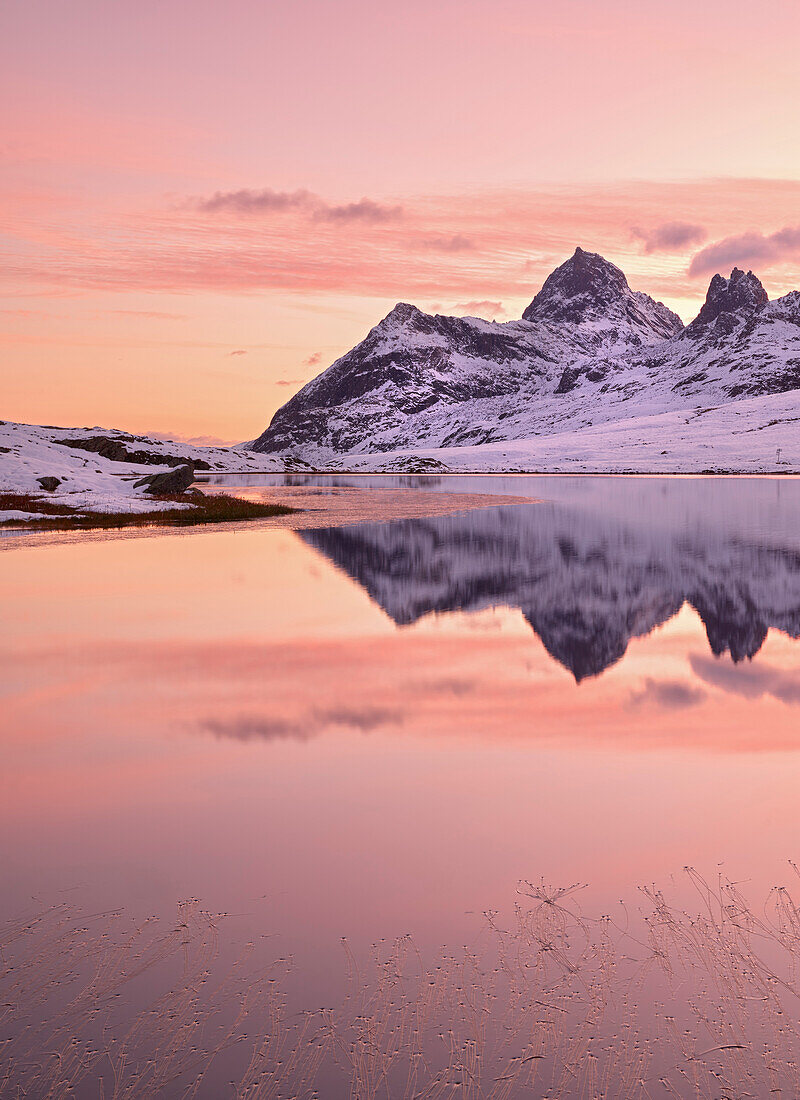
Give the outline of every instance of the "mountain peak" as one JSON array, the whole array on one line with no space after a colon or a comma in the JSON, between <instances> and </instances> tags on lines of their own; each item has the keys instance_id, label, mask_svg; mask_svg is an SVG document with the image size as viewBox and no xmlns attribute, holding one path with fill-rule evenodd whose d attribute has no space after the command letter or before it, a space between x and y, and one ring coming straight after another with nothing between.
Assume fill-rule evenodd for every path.
<instances>
[{"instance_id":1,"label":"mountain peak","mask_svg":"<svg viewBox=\"0 0 800 1100\"><path fill-rule=\"evenodd\" d=\"M422 311L412 304L404 302L398 302L386 316L381 323L386 322L397 322L402 324L413 320L418 316L422 315Z\"/></svg>"},{"instance_id":2,"label":"mountain peak","mask_svg":"<svg viewBox=\"0 0 800 1100\"><path fill-rule=\"evenodd\" d=\"M523 319L531 321L546 320L560 321L567 320L580 320L591 307L602 308L630 293L626 277L622 271L599 254L586 251L577 246L573 255L551 273L536 296L523 314Z\"/></svg>"},{"instance_id":3,"label":"mountain peak","mask_svg":"<svg viewBox=\"0 0 800 1100\"><path fill-rule=\"evenodd\" d=\"M637 346L654 343L675 335L684 328L680 318L661 303L640 292L632 291L622 270L602 256L577 247L572 256L552 272L522 316L525 321L584 327L587 332L616 331L618 346Z\"/></svg>"},{"instance_id":4,"label":"mountain peak","mask_svg":"<svg viewBox=\"0 0 800 1100\"><path fill-rule=\"evenodd\" d=\"M705 302L698 315L688 328L691 333L706 328L722 317L721 325L727 330L739 317L752 315L760 311L768 302L768 295L757 276L751 271L746 272L735 267L727 279L719 274L715 274L710 282Z\"/></svg>"}]
</instances>

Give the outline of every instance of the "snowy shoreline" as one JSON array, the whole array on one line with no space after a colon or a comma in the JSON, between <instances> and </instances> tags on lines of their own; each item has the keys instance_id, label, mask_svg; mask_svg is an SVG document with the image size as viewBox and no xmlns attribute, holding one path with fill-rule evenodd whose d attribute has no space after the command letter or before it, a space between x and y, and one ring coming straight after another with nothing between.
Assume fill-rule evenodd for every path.
<instances>
[{"instance_id":1,"label":"snowy shoreline","mask_svg":"<svg viewBox=\"0 0 800 1100\"><path fill-rule=\"evenodd\" d=\"M266 472L283 468L275 460L236 449L199 447L101 428L67 428L0 422L0 524L40 520L56 509L76 519L91 514L132 516L199 507L190 500L161 500L142 482L154 475L169 474L184 468L221 472L226 469ZM166 493L182 495L180 490L164 489Z\"/></svg>"},{"instance_id":2,"label":"snowy shoreline","mask_svg":"<svg viewBox=\"0 0 800 1100\"><path fill-rule=\"evenodd\" d=\"M55 506L76 516L90 514L131 515L197 507L190 498L161 500L141 484L146 477L190 466L199 485L215 476L284 473L298 476L320 474L507 474L615 476L788 476L800 475L800 407L796 391L734 401L712 408L691 408L532 437L468 446L343 454L310 447L300 455L273 456L239 447L200 447L101 428L63 428L0 422L0 524L33 522Z\"/></svg>"}]
</instances>

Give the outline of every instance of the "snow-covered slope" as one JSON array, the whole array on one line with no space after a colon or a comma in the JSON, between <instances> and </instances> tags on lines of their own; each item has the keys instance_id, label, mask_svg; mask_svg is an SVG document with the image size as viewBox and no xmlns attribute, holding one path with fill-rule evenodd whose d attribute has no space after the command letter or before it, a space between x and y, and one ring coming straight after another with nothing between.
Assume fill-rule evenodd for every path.
<instances>
[{"instance_id":1,"label":"snow-covered slope","mask_svg":"<svg viewBox=\"0 0 800 1100\"><path fill-rule=\"evenodd\" d=\"M0 422L0 494L11 494L44 499L74 508L95 512L147 512L175 506L155 500L134 484L143 476L182 465L193 465L196 470L275 470L284 466L266 457L237 449L200 447L100 428L59 428ZM19 509L0 510L0 522L32 517L10 513ZM42 488L39 478L55 478L59 483L52 492Z\"/></svg>"},{"instance_id":2,"label":"snow-covered slope","mask_svg":"<svg viewBox=\"0 0 800 1100\"><path fill-rule=\"evenodd\" d=\"M800 293L794 292L772 303L755 275L734 269L729 279L715 275L700 315L685 329L677 315L646 295L631 290L622 271L599 256L580 250L551 274L520 320L503 323L428 315L410 305L400 304L358 345L300 391L276 413L268 429L252 445L256 451L302 458L316 466L341 464L341 456L378 455L426 452L456 469L464 465L454 450L512 441L532 441L617 423L674 414L690 421L700 408L728 406L738 399L793 392L789 406L800 408ZM755 404L741 412L754 417L754 429L766 422ZM600 469L621 457L610 451L598 454ZM679 468L662 462L652 469ZM661 426L652 419L647 422L652 431ZM469 468L497 468L472 463Z\"/></svg>"},{"instance_id":3,"label":"snow-covered slope","mask_svg":"<svg viewBox=\"0 0 800 1100\"><path fill-rule=\"evenodd\" d=\"M464 446L349 455L327 460L330 465L354 471L605 473L800 473L800 391L796 390L753 398L742 398L714 406L695 404L668 412L647 414L547 432L531 437Z\"/></svg>"}]
</instances>

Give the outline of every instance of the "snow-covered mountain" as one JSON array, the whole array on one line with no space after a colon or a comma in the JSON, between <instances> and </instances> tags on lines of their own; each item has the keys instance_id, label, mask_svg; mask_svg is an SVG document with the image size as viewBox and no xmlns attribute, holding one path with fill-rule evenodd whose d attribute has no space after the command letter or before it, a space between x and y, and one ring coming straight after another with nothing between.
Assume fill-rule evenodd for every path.
<instances>
[{"instance_id":1,"label":"snow-covered mountain","mask_svg":"<svg viewBox=\"0 0 800 1100\"><path fill-rule=\"evenodd\" d=\"M596 675L622 658L632 638L645 635L674 616L686 602L700 615L714 656L728 653L735 663L756 655L771 628L800 639L800 558L794 533L773 532L769 541L755 532L752 520L769 501L767 493L745 493L737 523L734 492L724 494L726 510L717 515L701 481L674 481L657 517L647 511L660 505L661 493L638 493L638 485L624 485L625 493L613 494L614 485L595 486L600 499L592 507L552 502L476 511L464 515L302 532L300 536L360 583L398 625L407 625L432 612L473 611L492 606L517 607L552 656L579 680ZM758 491L765 482L749 482Z\"/></svg>"},{"instance_id":2,"label":"snow-covered mountain","mask_svg":"<svg viewBox=\"0 0 800 1100\"><path fill-rule=\"evenodd\" d=\"M715 274L699 316L687 327L666 306L630 288L622 271L598 255L580 250L552 273L519 320L501 323L426 314L409 304L398 304L359 345L310 382L275 414L268 428L252 445L256 451L299 457L318 466L345 454L353 456L480 446L594 428L603 424L725 405L740 399L800 390L800 293L793 292L771 303L756 275L735 269L727 279Z\"/></svg>"}]
</instances>

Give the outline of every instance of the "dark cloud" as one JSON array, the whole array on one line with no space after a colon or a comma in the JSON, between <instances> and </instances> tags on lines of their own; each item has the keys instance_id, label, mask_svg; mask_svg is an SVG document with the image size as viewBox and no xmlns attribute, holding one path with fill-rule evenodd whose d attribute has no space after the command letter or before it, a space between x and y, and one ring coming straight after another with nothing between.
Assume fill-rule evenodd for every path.
<instances>
[{"instance_id":1,"label":"dark cloud","mask_svg":"<svg viewBox=\"0 0 800 1100\"><path fill-rule=\"evenodd\" d=\"M707 237L707 232L702 226L681 222L669 222L648 228L634 227L630 230L634 238L640 240L643 244L643 250L647 255L654 252L679 250L688 246L698 244Z\"/></svg>"},{"instance_id":2,"label":"dark cloud","mask_svg":"<svg viewBox=\"0 0 800 1100\"><path fill-rule=\"evenodd\" d=\"M685 709L699 704L707 697L707 693L702 689L685 682L676 680L659 680L647 677L641 689L632 693L631 702L638 705L650 702L665 709Z\"/></svg>"},{"instance_id":3,"label":"dark cloud","mask_svg":"<svg viewBox=\"0 0 800 1100\"><path fill-rule=\"evenodd\" d=\"M449 237L439 237L425 238L420 241L421 247L435 251L448 253L470 251L475 249L475 244L473 240L463 235L457 234Z\"/></svg>"},{"instance_id":4,"label":"dark cloud","mask_svg":"<svg viewBox=\"0 0 800 1100\"><path fill-rule=\"evenodd\" d=\"M316 731L300 724L261 716L242 716L228 719L207 719L200 723L202 729L218 738L242 741L261 740L284 740L288 739L304 741L315 735Z\"/></svg>"},{"instance_id":5,"label":"dark cloud","mask_svg":"<svg viewBox=\"0 0 800 1100\"><path fill-rule=\"evenodd\" d=\"M303 189L290 192L281 192L270 189L256 190L243 189L235 191L225 192L218 191L211 196L195 203L198 210L208 213L231 213L249 216L298 211L306 214L314 220L336 223L379 223L393 220L402 216L402 207L386 205L365 197L355 202L343 204L330 204L317 195Z\"/></svg>"},{"instance_id":6,"label":"dark cloud","mask_svg":"<svg viewBox=\"0 0 800 1100\"><path fill-rule=\"evenodd\" d=\"M278 192L270 189L258 190L242 189L237 191L225 192L218 191L210 197L197 202L197 208L205 212L213 213L220 212L230 212L244 214L258 214L310 208L318 201L314 195L304 189L291 192Z\"/></svg>"},{"instance_id":7,"label":"dark cloud","mask_svg":"<svg viewBox=\"0 0 800 1100\"><path fill-rule=\"evenodd\" d=\"M464 313L471 316L489 316L493 317L500 316L504 316L506 312L502 302L489 300L475 300L456 304L453 308L458 312Z\"/></svg>"},{"instance_id":8,"label":"dark cloud","mask_svg":"<svg viewBox=\"0 0 800 1100\"><path fill-rule=\"evenodd\" d=\"M401 206L388 206L363 197L357 202L340 205L329 205L321 202L314 211L313 216L314 220L319 221L347 223L355 222L380 223L395 220L402 217L403 210Z\"/></svg>"},{"instance_id":9,"label":"dark cloud","mask_svg":"<svg viewBox=\"0 0 800 1100\"><path fill-rule=\"evenodd\" d=\"M693 257L689 269L689 275L709 274L735 266L747 267L756 264L767 266L800 256L800 227L786 227L768 235L755 231L723 239L704 248Z\"/></svg>"},{"instance_id":10,"label":"dark cloud","mask_svg":"<svg viewBox=\"0 0 800 1100\"><path fill-rule=\"evenodd\" d=\"M314 718L323 726L339 726L357 730L363 732L370 732L387 725L397 725L403 723L403 714L398 710L380 707L365 707L361 708L343 707L314 711Z\"/></svg>"},{"instance_id":11,"label":"dark cloud","mask_svg":"<svg viewBox=\"0 0 800 1100\"><path fill-rule=\"evenodd\" d=\"M761 662L757 664L735 665L730 662L692 654L690 663L695 674L706 683L727 692L744 698L755 699L769 696L787 704L800 704L800 673L776 668Z\"/></svg>"}]
</instances>

